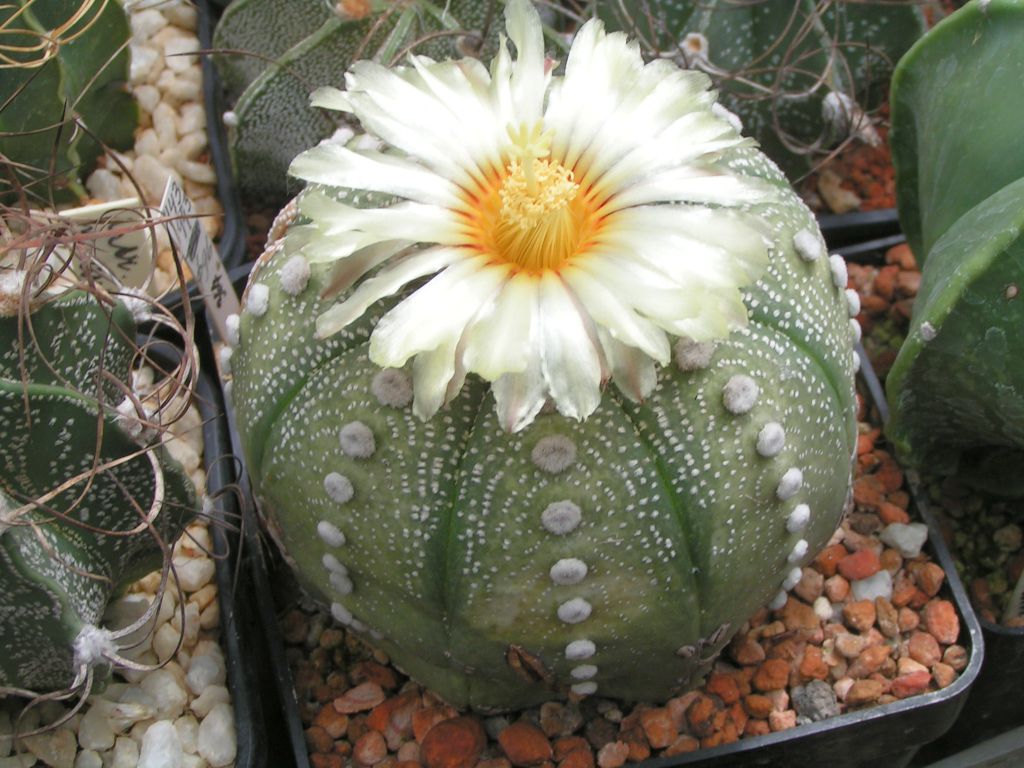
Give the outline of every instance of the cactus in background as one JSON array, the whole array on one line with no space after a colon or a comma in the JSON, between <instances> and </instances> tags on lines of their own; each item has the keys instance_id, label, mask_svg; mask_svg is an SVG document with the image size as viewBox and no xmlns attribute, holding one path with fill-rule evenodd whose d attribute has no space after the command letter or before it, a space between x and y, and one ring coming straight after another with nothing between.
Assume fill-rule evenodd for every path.
<instances>
[{"instance_id":1,"label":"cactus in background","mask_svg":"<svg viewBox=\"0 0 1024 768\"><path fill-rule=\"evenodd\" d=\"M121 150L131 148L139 111L126 87L129 75L129 26L125 12L119 3L99 0L16 0L0 7L0 148L8 173L0 181L0 199L11 201L23 194L32 202L87 198L81 182L94 166L103 146ZM76 128L76 117L88 130Z\"/></svg>"},{"instance_id":2,"label":"cactus in background","mask_svg":"<svg viewBox=\"0 0 1024 768\"><path fill-rule=\"evenodd\" d=\"M214 47L222 53L215 58L233 115L228 125L234 167L241 192L247 198L279 203L287 199L287 167L294 157L334 132L343 122L309 106L309 95L316 87L342 84L343 73L355 59L368 58L385 62L410 50L439 59L469 53L491 55L500 25L500 4L495 0L455 0L439 3L422 0L398 4L379 0L331 4L320 0L235 0L226 10L215 31Z\"/></svg>"},{"instance_id":3,"label":"cactus in background","mask_svg":"<svg viewBox=\"0 0 1024 768\"><path fill-rule=\"evenodd\" d=\"M921 0L797 0L598 0L597 13L611 25L639 36L646 58L671 56L682 64L709 73L725 106L741 117L745 133L756 138L764 151L794 180L806 174L812 162L841 141L853 137L873 143L879 141L868 116L882 101L894 64L927 29Z\"/></svg>"},{"instance_id":4,"label":"cactus in background","mask_svg":"<svg viewBox=\"0 0 1024 768\"><path fill-rule=\"evenodd\" d=\"M1019 296L1024 280L1024 154L1018 151L1020 126L1024 117L1024 1L993 0L970 3L937 26L900 62L893 80L891 133L901 223L923 271L908 336L889 375L887 386L892 415L886 431L909 463L939 473L956 472L961 479L995 493L1024 496L1024 371L1019 363L1024 357L1024 304ZM982 115L982 119L966 121L951 119L955 115Z\"/></svg>"},{"instance_id":5,"label":"cactus in background","mask_svg":"<svg viewBox=\"0 0 1024 768\"><path fill-rule=\"evenodd\" d=\"M451 703L486 710L517 708L568 694L660 701L695 683L752 612L796 583L801 568L833 534L849 495L855 436L851 311L843 260L828 256L812 215L771 163L745 140L715 103L706 76L660 61L645 66L636 51L592 21L578 32L562 78L549 75L538 16L526 0L509 0L505 21L518 58L502 47L489 72L481 64L412 62L407 69L360 63L349 73L347 91L319 90L314 103L349 110L393 147L387 153L326 143L299 156L291 170L311 184L280 220L250 279L231 357L232 397L249 471L264 514L305 588L351 629L385 650L397 665Z\"/></svg>"},{"instance_id":6,"label":"cactus in background","mask_svg":"<svg viewBox=\"0 0 1024 768\"><path fill-rule=\"evenodd\" d=\"M194 492L187 476L155 438L143 439L144 431L129 398L132 365L139 363L135 318L124 304L100 293L75 291L43 296L35 286L37 271L18 269L9 258L0 269L0 619L0 690L22 692L87 687L94 669L117 662L117 635L98 626L110 597L160 564L163 548L169 547L183 522L196 514ZM146 418L159 424L160 414Z\"/></svg>"}]
</instances>

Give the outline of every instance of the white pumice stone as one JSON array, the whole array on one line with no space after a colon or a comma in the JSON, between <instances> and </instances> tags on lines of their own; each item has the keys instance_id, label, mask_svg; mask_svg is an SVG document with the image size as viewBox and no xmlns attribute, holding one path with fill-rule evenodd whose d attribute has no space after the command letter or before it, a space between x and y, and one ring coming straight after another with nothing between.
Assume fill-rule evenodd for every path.
<instances>
[{"instance_id":1,"label":"white pumice stone","mask_svg":"<svg viewBox=\"0 0 1024 768\"><path fill-rule=\"evenodd\" d=\"M350 458L365 459L373 455L376 449L374 434L367 425L360 421L353 421L342 427L339 437L343 453Z\"/></svg>"},{"instance_id":2,"label":"white pumice stone","mask_svg":"<svg viewBox=\"0 0 1024 768\"><path fill-rule=\"evenodd\" d=\"M798 504L792 511L787 520L787 531L791 533L797 533L803 530L809 522L810 516L810 507L806 504Z\"/></svg>"},{"instance_id":3,"label":"white pumice stone","mask_svg":"<svg viewBox=\"0 0 1024 768\"><path fill-rule=\"evenodd\" d=\"M531 458L536 466L540 469L551 474L560 474L576 463L576 447L572 440L562 435L549 435L540 439L531 452Z\"/></svg>"},{"instance_id":4,"label":"white pumice stone","mask_svg":"<svg viewBox=\"0 0 1024 768\"><path fill-rule=\"evenodd\" d=\"M350 480L345 476L336 472L331 472L324 478L324 488L330 498L341 505L351 500L354 495L354 489Z\"/></svg>"},{"instance_id":5,"label":"white pumice stone","mask_svg":"<svg viewBox=\"0 0 1024 768\"><path fill-rule=\"evenodd\" d=\"M353 619L351 612L346 609L342 604L335 602L330 605L330 611L333 618L339 623L346 626L350 625Z\"/></svg>"},{"instance_id":6,"label":"white pumice stone","mask_svg":"<svg viewBox=\"0 0 1024 768\"><path fill-rule=\"evenodd\" d=\"M346 539L344 535L336 525L325 520L317 522L317 532L322 541L329 546L335 547L339 547L345 544Z\"/></svg>"},{"instance_id":7,"label":"white pumice stone","mask_svg":"<svg viewBox=\"0 0 1024 768\"><path fill-rule=\"evenodd\" d=\"M788 562L795 563L804 558L808 550L808 541L801 539L796 542L788 557Z\"/></svg>"},{"instance_id":8,"label":"white pumice stone","mask_svg":"<svg viewBox=\"0 0 1024 768\"><path fill-rule=\"evenodd\" d=\"M723 403L725 408L733 414L739 415L749 412L756 402L759 394L759 387L750 377L742 374L738 374L733 376L728 380L723 388Z\"/></svg>"},{"instance_id":9,"label":"white pumice stone","mask_svg":"<svg viewBox=\"0 0 1024 768\"><path fill-rule=\"evenodd\" d=\"M847 288L844 292L846 298L849 316L852 318L856 317L861 311L861 302L859 294L853 289Z\"/></svg>"},{"instance_id":10,"label":"white pumice stone","mask_svg":"<svg viewBox=\"0 0 1024 768\"><path fill-rule=\"evenodd\" d=\"M584 664L573 668L570 672L571 678L578 680L588 680L594 677L597 673L598 669L595 665L589 664Z\"/></svg>"},{"instance_id":11,"label":"white pumice stone","mask_svg":"<svg viewBox=\"0 0 1024 768\"><path fill-rule=\"evenodd\" d=\"M791 498L801 489L803 482L802 470L794 467L787 470L780 480L776 490L776 494L779 500L785 501Z\"/></svg>"},{"instance_id":12,"label":"white pumice stone","mask_svg":"<svg viewBox=\"0 0 1024 768\"><path fill-rule=\"evenodd\" d=\"M781 589L768 604L766 607L770 610L779 610L785 605L788 599L787 591Z\"/></svg>"},{"instance_id":13,"label":"white pumice stone","mask_svg":"<svg viewBox=\"0 0 1024 768\"><path fill-rule=\"evenodd\" d=\"M836 287L840 289L846 289L848 282L848 271L846 263L843 257L837 254L834 254L829 257L833 282Z\"/></svg>"},{"instance_id":14,"label":"white pumice stone","mask_svg":"<svg viewBox=\"0 0 1024 768\"><path fill-rule=\"evenodd\" d=\"M766 458L770 458L779 454L785 445L785 432L783 427L778 422L769 422L763 426L758 435L756 443L756 449L759 455Z\"/></svg>"},{"instance_id":15,"label":"white pumice stone","mask_svg":"<svg viewBox=\"0 0 1024 768\"><path fill-rule=\"evenodd\" d=\"M371 383L371 392L381 405L399 409L407 407L413 400L413 387L408 375L400 369L394 368L385 368L378 372L374 377Z\"/></svg>"},{"instance_id":16,"label":"white pumice stone","mask_svg":"<svg viewBox=\"0 0 1024 768\"><path fill-rule=\"evenodd\" d=\"M566 558L558 561L550 568L550 578L555 584L562 585L570 585L580 583L586 576L588 571L588 567L583 561L576 558Z\"/></svg>"},{"instance_id":17,"label":"white pumice stone","mask_svg":"<svg viewBox=\"0 0 1024 768\"><path fill-rule=\"evenodd\" d=\"M596 652L596 645L592 641L585 639L571 641L565 648L565 657L569 660L582 660L590 658L594 656Z\"/></svg>"},{"instance_id":18,"label":"white pumice stone","mask_svg":"<svg viewBox=\"0 0 1024 768\"><path fill-rule=\"evenodd\" d=\"M558 617L562 622L570 624L576 624L585 621L592 614L592 607L590 603L582 598L574 598L559 606L557 610Z\"/></svg>"},{"instance_id":19,"label":"white pumice stone","mask_svg":"<svg viewBox=\"0 0 1024 768\"><path fill-rule=\"evenodd\" d=\"M580 507L570 500L562 500L548 505L541 514L541 521L544 528L555 535L565 535L576 529L581 522L582 514Z\"/></svg>"},{"instance_id":20,"label":"white pumice stone","mask_svg":"<svg viewBox=\"0 0 1024 768\"><path fill-rule=\"evenodd\" d=\"M782 588L788 591L792 589L799 583L802 577L802 569L799 567L794 567L787 575L783 583Z\"/></svg>"},{"instance_id":21,"label":"white pumice stone","mask_svg":"<svg viewBox=\"0 0 1024 768\"><path fill-rule=\"evenodd\" d=\"M933 340L937 334L935 327L929 322L925 321L920 325L919 330L922 339L927 342Z\"/></svg>"},{"instance_id":22,"label":"white pumice stone","mask_svg":"<svg viewBox=\"0 0 1024 768\"><path fill-rule=\"evenodd\" d=\"M572 685L571 688L572 693L581 696L586 696L594 694L597 690L597 686L596 682L590 681L578 683Z\"/></svg>"},{"instance_id":23,"label":"white pumice stone","mask_svg":"<svg viewBox=\"0 0 1024 768\"><path fill-rule=\"evenodd\" d=\"M817 617L823 621L829 621L833 618L834 608L826 596L818 596L813 603L813 610Z\"/></svg>"},{"instance_id":24,"label":"white pumice stone","mask_svg":"<svg viewBox=\"0 0 1024 768\"><path fill-rule=\"evenodd\" d=\"M331 553L325 553L321 559L323 565L329 572L336 573L343 575L348 575L348 568L343 564Z\"/></svg>"},{"instance_id":25,"label":"white pumice stone","mask_svg":"<svg viewBox=\"0 0 1024 768\"><path fill-rule=\"evenodd\" d=\"M887 545L899 551L902 556L909 559L917 557L928 538L929 531L927 525L923 523L916 522L911 524L892 523L885 527L878 536L880 540Z\"/></svg>"},{"instance_id":26,"label":"white pumice stone","mask_svg":"<svg viewBox=\"0 0 1024 768\"><path fill-rule=\"evenodd\" d=\"M216 705L200 723L197 738L197 749L200 756L213 768L221 768L233 764L237 751L236 733L234 723L234 714L231 705L224 702Z\"/></svg>"},{"instance_id":27,"label":"white pumice stone","mask_svg":"<svg viewBox=\"0 0 1024 768\"><path fill-rule=\"evenodd\" d=\"M297 296L305 290L311 274L310 266L307 260L301 255L296 255L287 260L280 270L279 277L282 290L292 296Z\"/></svg>"},{"instance_id":28,"label":"white pumice stone","mask_svg":"<svg viewBox=\"0 0 1024 768\"><path fill-rule=\"evenodd\" d=\"M677 366L681 371L686 372L704 369L709 366L716 347L715 342L697 342L690 339L682 338L675 343L675 358Z\"/></svg>"},{"instance_id":29,"label":"white pumice stone","mask_svg":"<svg viewBox=\"0 0 1024 768\"><path fill-rule=\"evenodd\" d=\"M269 289L267 285L258 282L251 285L248 290L245 310L255 317L262 317L266 312L269 305Z\"/></svg>"},{"instance_id":30,"label":"white pumice stone","mask_svg":"<svg viewBox=\"0 0 1024 768\"><path fill-rule=\"evenodd\" d=\"M138 768L177 768L183 764L184 755L177 732L172 723L165 720L159 720L148 727L143 735L138 762Z\"/></svg>"},{"instance_id":31,"label":"white pumice stone","mask_svg":"<svg viewBox=\"0 0 1024 768\"><path fill-rule=\"evenodd\" d=\"M820 258L824 255L824 248L820 239L816 233L809 229L805 229L796 233L793 238L793 245L799 257L806 262L813 262Z\"/></svg>"},{"instance_id":32,"label":"white pumice stone","mask_svg":"<svg viewBox=\"0 0 1024 768\"><path fill-rule=\"evenodd\" d=\"M851 582L851 593L854 600L874 600L880 597L891 599L893 591L893 579L889 571L883 568L872 576Z\"/></svg>"},{"instance_id":33,"label":"white pumice stone","mask_svg":"<svg viewBox=\"0 0 1024 768\"><path fill-rule=\"evenodd\" d=\"M851 334L855 344L861 340L862 336L862 327L856 318L851 318L850 321Z\"/></svg>"},{"instance_id":34,"label":"white pumice stone","mask_svg":"<svg viewBox=\"0 0 1024 768\"><path fill-rule=\"evenodd\" d=\"M233 346L237 346L240 342L240 316L235 313L230 313L225 319L225 323L227 335L226 341Z\"/></svg>"}]
</instances>

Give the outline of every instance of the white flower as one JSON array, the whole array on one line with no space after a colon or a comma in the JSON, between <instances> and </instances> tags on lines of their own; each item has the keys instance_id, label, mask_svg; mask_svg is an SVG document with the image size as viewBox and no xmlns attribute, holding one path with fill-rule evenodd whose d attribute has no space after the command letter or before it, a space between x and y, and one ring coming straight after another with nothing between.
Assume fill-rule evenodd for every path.
<instances>
[{"instance_id":1,"label":"white flower","mask_svg":"<svg viewBox=\"0 0 1024 768\"><path fill-rule=\"evenodd\" d=\"M413 55L409 66L389 69L367 61L356 63L346 77L347 90L318 89L313 105L349 112L384 145L382 151L325 143L298 156L289 172L314 184L301 198L300 211L311 223L291 229L288 246L312 262L340 260L333 285L352 291L318 318L317 333L323 338L351 324L376 302L421 278L434 276L386 314L371 334L369 358L382 367L401 367L413 358L414 410L426 419L460 391L467 372L490 381L502 424L512 431L529 425L549 397L564 416L585 419L599 405L602 384L610 378L629 398L642 399L657 383L656 365L670 362L670 335L701 341L723 337L748 322L740 289L757 279L767 264L767 246L755 221L740 209L771 197L770 186L717 165L724 155L750 143L713 110L708 77L661 60L644 65L637 46L592 20L576 34L563 77L552 77L553 62L545 58L540 20L528 0L508 0L505 25L518 56L514 62L504 41L489 71L475 59L438 63ZM323 187L383 193L397 200L386 207L361 209L344 204Z\"/></svg>"}]
</instances>

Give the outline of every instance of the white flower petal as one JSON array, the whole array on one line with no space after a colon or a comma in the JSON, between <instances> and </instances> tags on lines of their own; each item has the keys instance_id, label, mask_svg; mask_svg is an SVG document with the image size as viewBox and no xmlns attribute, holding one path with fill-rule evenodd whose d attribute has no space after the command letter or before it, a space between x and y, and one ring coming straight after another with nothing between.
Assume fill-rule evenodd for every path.
<instances>
[{"instance_id":1,"label":"white flower petal","mask_svg":"<svg viewBox=\"0 0 1024 768\"><path fill-rule=\"evenodd\" d=\"M625 188L621 187L601 210L604 215L629 207L662 202L679 202L733 206L766 202L774 196L775 190L768 184L758 179L685 166L656 173Z\"/></svg>"},{"instance_id":2,"label":"white flower petal","mask_svg":"<svg viewBox=\"0 0 1024 768\"><path fill-rule=\"evenodd\" d=\"M518 121L531 125L541 117L541 109L551 73L546 72L543 31L538 12L529 0L508 0L505 10L506 27L509 37L516 47L516 61L512 69L510 81L511 95Z\"/></svg>"},{"instance_id":3,"label":"white flower petal","mask_svg":"<svg viewBox=\"0 0 1024 768\"><path fill-rule=\"evenodd\" d=\"M601 394L600 389L602 374L601 362L593 339L571 295L562 281L548 270L541 275L539 290L541 365L543 374L559 412L568 417L583 420L599 406Z\"/></svg>"},{"instance_id":4,"label":"white flower petal","mask_svg":"<svg viewBox=\"0 0 1024 768\"><path fill-rule=\"evenodd\" d=\"M414 392L413 411L419 418L426 420L432 417L445 402L450 384L455 375L456 365L456 349L458 338L454 337L433 350L419 353L415 358L413 365L413 382Z\"/></svg>"},{"instance_id":5,"label":"white flower petal","mask_svg":"<svg viewBox=\"0 0 1024 768\"><path fill-rule=\"evenodd\" d=\"M346 291L360 278L372 269L411 245L411 241L387 241L377 243L357 251L345 258L339 260L329 276L326 287L321 291L321 298L325 299L332 298Z\"/></svg>"},{"instance_id":6,"label":"white flower petal","mask_svg":"<svg viewBox=\"0 0 1024 768\"><path fill-rule=\"evenodd\" d=\"M599 326L597 332L607 362L612 373L612 379L621 392L628 398L636 402L641 402L647 397L657 384L657 373L654 362L647 354L637 348L624 344L612 337L606 329Z\"/></svg>"},{"instance_id":7,"label":"white flower petal","mask_svg":"<svg viewBox=\"0 0 1024 768\"><path fill-rule=\"evenodd\" d=\"M352 109L345 92L339 89L329 86L323 86L315 89L310 96L310 105L313 107L329 109L336 111L351 112Z\"/></svg>"},{"instance_id":8,"label":"white flower petal","mask_svg":"<svg viewBox=\"0 0 1024 768\"><path fill-rule=\"evenodd\" d=\"M517 432L529 425L535 418L546 402L548 390L543 374L539 355L535 345L532 354L525 370L521 373L506 373L492 383L492 392L495 398L498 417L503 428L510 432Z\"/></svg>"},{"instance_id":9,"label":"white flower petal","mask_svg":"<svg viewBox=\"0 0 1024 768\"><path fill-rule=\"evenodd\" d=\"M536 277L524 272L515 275L504 284L491 305L484 310L467 331L465 352L462 358L467 371L476 373L488 381L495 381L505 373L521 373L526 369L535 340L534 330L536 319L539 283Z\"/></svg>"},{"instance_id":10,"label":"white flower petal","mask_svg":"<svg viewBox=\"0 0 1024 768\"><path fill-rule=\"evenodd\" d=\"M305 194L300 198L299 209L301 214L314 220L323 233L328 236L354 231L375 235L379 240L410 240L448 245L457 245L465 242L462 222L452 210L444 207L404 201L385 208L357 208L341 203L320 192L312 191Z\"/></svg>"}]
</instances>

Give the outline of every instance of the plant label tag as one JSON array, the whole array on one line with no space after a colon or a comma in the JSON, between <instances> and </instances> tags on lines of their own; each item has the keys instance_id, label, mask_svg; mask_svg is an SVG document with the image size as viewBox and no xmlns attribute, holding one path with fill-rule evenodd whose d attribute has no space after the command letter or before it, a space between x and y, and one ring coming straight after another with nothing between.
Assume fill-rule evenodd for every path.
<instances>
[{"instance_id":1,"label":"plant label tag","mask_svg":"<svg viewBox=\"0 0 1024 768\"><path fill-rule=\"evenodd\" d=\"M228 339L226 317L240 312L240 303L221 260L211 239L202 225L192 203L177 182L172 178L168 180L160 208L162 213L168 220L166 224L171 240L193 273L193 278L202 296L220 339Z\"/></svg>"}]
</instances>

